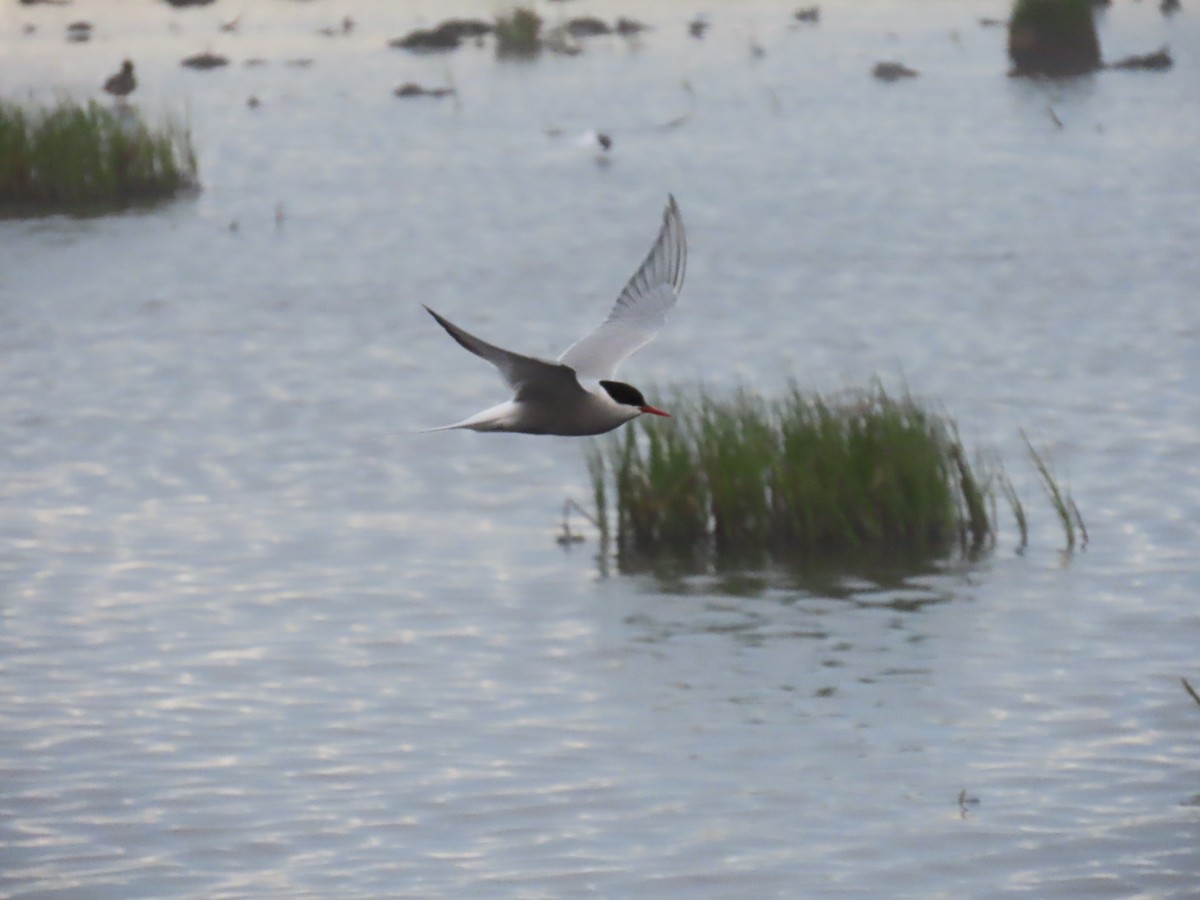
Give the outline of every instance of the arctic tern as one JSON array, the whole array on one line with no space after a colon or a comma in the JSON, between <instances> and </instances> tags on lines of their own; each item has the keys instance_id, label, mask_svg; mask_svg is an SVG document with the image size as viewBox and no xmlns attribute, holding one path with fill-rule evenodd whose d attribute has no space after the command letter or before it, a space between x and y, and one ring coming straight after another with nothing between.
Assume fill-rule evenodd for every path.
<instances>
[{"instance_id":1,"label":"arctic tern","mask_svg":"<svg viewBox=\"0 0 1200 900\"><path fill-rule=\"evenodd\" d=\"M466 429L483 432L510 432L545 435L579 436L606 433L644 413L665 417L669 414L648 404L638 388L613 379L619 364L655 337L678 298L685 275L686 243L682 218L674 198L669 195L660 232L647 257L623 289L607 319L595 330L573 344L554 362L514 353L474 337L426 306L427 311L461 346L495 366L514 392L514 398L482 411L462 421L428 431Z\"/></svg>"}]
</instances>

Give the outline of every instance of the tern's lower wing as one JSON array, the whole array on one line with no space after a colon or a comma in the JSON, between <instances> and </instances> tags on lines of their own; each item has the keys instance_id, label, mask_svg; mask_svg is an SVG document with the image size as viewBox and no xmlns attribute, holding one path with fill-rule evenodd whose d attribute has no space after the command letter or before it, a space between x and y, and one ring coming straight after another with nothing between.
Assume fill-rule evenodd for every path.
<instances>
[{"instance_id":1,"label":"tern's lower wing","mask_svg":"<svg viewBox=\"0 0 1200 900\"><path fill-rule=\"evenodd\" d=\"M570 397L583 392L574 372L568 366L518 354L493 345L474 336L457 326L426 306L427 310L435 319L461 346L495 366L516 394L515 399Z\"/></svg>"},{"instance_id":2,"label":"tern's lower wing","mask_svg":"<svg viewBox=\"0 0 1200 900\"><path fill-rule=\"evenodd\" d=\"M653 339L665 322L667 314L676 302L683 283L686 265L686 237L680 212L674 198L669 196L659 234L649 254L625 287L605 322L597 329L568 348L559 358L559 362L572 368L584 379L610 379L620 364L637 350Z\"/></svg>"}]
</instances>

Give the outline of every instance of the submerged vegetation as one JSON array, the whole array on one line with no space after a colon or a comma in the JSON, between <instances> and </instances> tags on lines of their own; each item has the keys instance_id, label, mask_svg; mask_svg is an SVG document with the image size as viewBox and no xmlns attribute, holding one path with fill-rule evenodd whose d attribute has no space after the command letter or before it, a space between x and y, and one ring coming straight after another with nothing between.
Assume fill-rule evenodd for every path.
<instances>
[{"instance_id":1,"label":"submerged vegetation","mask_svg":"<svg viewBox=\"0 0 1200 900\"><path fill-rule=\"evenodd\" d=\"M84 105L66 98L49 107L31 108L0 99L0 206L10 210L57 211L95 204L122 203L166 198L196 185L196 160L189 129L171 120L156 128L149 127L128 107L111 108L90 100Z\"/></svg>"},{"instance_id":2,"label":"submerged vegetation","mask_svg":"<svg viewBox=\"0 0 1200 900\"><path fill-rule=\"evenodd\" d=\"M993 542L992 479L975 471L966 459L952 422L925 409L909 396L894 398L879 386L832 400L792 389L783 399L770 403L744 390L726 400L704 393L690 398L677 391L671 428L638 423L593 446L588 462L601 535L614 537L620 555L644 558L661 554L788 557L816 553L858 552L942 554L957 547L974 554ZM616 527L610 530L609 498Z\"/></svg>"},{"instance_id":3,"label":"submerged vegetation","mask_svg":"<svg viewBox=\"0 0 1200 900\"><path fill-rule=\"evenodd\" d=\"M959 553L972 559L995 545L997 493L1005 499L1019 531L1018 554L1027 547L1029 530L1025 508L1000 464L970 463L952 420L923 406L907 394L895 398L879 385L829 398L791 388L783 398L770 402L744 389L722 399L704 391L675 391L669 406L675 418L668 424L646 417L592 445L587 460L595 512L591 517L605 543L615 540L620 565L636 567L663 559L741 564L811 558L933 559ZM1029 457L1065 536L1067 555L1087 545L1087 529L1072 496L1055 478L1045 458L1022 433Z\"/></svg>"}]
</instances>

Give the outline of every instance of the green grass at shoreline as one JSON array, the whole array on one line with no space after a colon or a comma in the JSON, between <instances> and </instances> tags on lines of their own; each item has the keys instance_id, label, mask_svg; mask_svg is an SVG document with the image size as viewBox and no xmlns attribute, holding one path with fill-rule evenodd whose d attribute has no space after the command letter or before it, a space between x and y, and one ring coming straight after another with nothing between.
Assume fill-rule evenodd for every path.
<instances>
[{"instance_id":1,"label":"green grass at shoreline","mask_svg":"<svg viewBox=\"0 0 1200 900\"><path fill-rule=\"evenodd\" d=\"M189 129L171 119L153 129L128 108L119 111L94 101L83 103L63 98L50 107L28 106L0 99L0 210L20 214L67 211L99 204L121 204L167 198L196 186L197 165Z\"/></svg>"}]
</instances>

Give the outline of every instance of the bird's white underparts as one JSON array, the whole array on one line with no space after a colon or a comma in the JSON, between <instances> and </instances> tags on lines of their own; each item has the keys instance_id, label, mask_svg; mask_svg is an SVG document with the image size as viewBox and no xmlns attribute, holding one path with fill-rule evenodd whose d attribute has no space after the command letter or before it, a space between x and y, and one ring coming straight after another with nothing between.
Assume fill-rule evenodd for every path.
<instances>
[{"instance_id":1,"label":"bird's white underparts","mask_svg":"<svg viewBox=\"0 0 1200 900\"><path fill-rule=\"evenodd\" d=\"M608 432L643 414L670 415L650 405L636 387L614 379L619 364L655 337L678 298L685 277L686 241L682 218L674 198L670 196L663 213L662 227L647 257L625 286L607 319L598 328L573 344L555 362L527 356L492 345L455 325L427 306L427 311L464 348L494 365L514 392L513 398L453 424L427 430L467 429L482 432L504 432L572 436L594 435Z\"/></svg>"}]
</instances>

